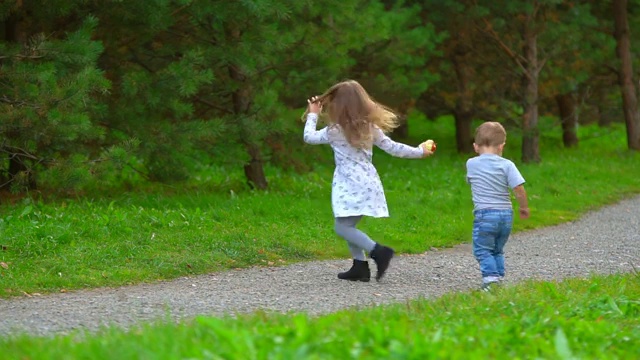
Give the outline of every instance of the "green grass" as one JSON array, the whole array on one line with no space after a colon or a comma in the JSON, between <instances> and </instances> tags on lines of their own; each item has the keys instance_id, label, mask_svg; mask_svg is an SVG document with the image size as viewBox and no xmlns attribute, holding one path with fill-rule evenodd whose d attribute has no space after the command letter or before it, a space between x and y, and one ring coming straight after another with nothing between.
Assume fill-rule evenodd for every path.
<instances>
[{"instance_id":1,"label":"green grass","mask_svg":"<svg viewBox=\"0 0 640 360\"><path fill-rule=\"evenodd\" d=\"M640 340L640 279L636 273L567 280L560 283L531 281L488 294L480 292L449 294L435 300L416 300L399 304L345 311L316 317L298 313L279 315L259 312L236 318L199 317L176 325L170 321L139 325L129 331L108 327L94 334L80 332L46 338L18 334L0 339L0 354L7 359L469 359L637 359ZM257 265L281 265L293 262L349 256L345 244L333 234L330 200L331 152L322 147L313 154L323 156L312 173L298 175L267 167L271 188L267 193L242 191L242 175L203 168L202 181L179 190L154 192L146 188L105 197L50 200L30 199L0 206L0 298L101 286L114 286ZM417 121L411 127L414 144L429 137L438 141L438 155L425 160L397 160L377 151L375 161L384 183L392 217L388 219L366 219L361 227L374 238L408 254L470 241L471 211L470 191L464 180L465 156L455 154L451 123ZM528 221L515 220L516 232L578 219L583 213L640 192L640 155L626 150L624 130L619 126L607 129L588 127L580 128L580 149L562 149L559 135L548 129L541 138L542 164L520 164L519 136L511 131L504 156L515 161L526 178L532 216Z\"/></svg>"},{"instance_id":2,"label":"green grass","mask_svg":"<svg viewBox=\"0 0 640 360\"><path fill-rule=\"evenodd\" d=\"M159 322L141 325L128 331L108 327L95 334L77 333L46 338L17 335L0 340L0 353L7 359L297 359L630 359L637 358L640 345L640 279L636 273L567 280L560 283L531 281L512 287L499 288L493 293L480 292L449 294L437 300L419 300L358 310L347 310L314 318L303 313L279 314L256 313L235 318L198 317L184 323Z\"/></svg>"},{"instance_id":3,"label":"green grass","mask_svg":"<svg viewBox=\"0 0 640 360\"><path fill-rule=\"evenodd\" d=\"M152 192L143 188L123 194L51 201L26 199L15 204L2 204L0 210L0 297L20 296L24 293L43 293L102 286L115 286L258 265L279 265L308 260L349 257L346 245L334 234L330 200L330 187L333 168L330 149L323 147L316 153L325 156L312 173L302 175L266 168L271 188L268 192L240 191L237 185L242 181L239 174L202 173L201 178L221 181L169 192ZM466 156L455 154L451 121L428 122L417 119L411 133L415 145L422 139L433 138L438 142L438 155L422 160L396 159L378 151L374 158L384 184L391 214L387 219L364 219L361 228L375 240L392 246L402 253L420 253L432 247L444 247L470 241L472 217L469 186L464 181ZM515 220L515 231L557 224L576 219L585 212L640 192L640 154L626 151L624 129L620 126L607 129L585 127L580 129L582 141L579 149L562 149L559 133L545 133L541 138L542 164L520 164L519 137L510 134L504 156L516 162L527 181L526 187L530 198L531 220Z\"/></svg>"}]
</instances>

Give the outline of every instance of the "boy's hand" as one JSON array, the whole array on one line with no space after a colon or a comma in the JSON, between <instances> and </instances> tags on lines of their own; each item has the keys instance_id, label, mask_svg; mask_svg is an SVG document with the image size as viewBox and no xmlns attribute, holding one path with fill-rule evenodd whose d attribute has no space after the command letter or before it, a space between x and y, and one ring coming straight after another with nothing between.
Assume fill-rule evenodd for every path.
<instances>
[{"instance_id":1,"label":"boy's hand","mask_svg":"<svg viewBox=\"0 0 640 360\"><path fill-rule=\"evenodd\" d=\"M322 109L322 104L318 101L318 96L314 96L308 99L307 98L308 105L308 109L306 110L310 113L314 113L318 114L320 113Z\"/></svg>"},{"instance_id":2,"label":"boy's hand","mask_svg":"<svg viewBox=\"0 0 640 360\"><path fill-rule=\"evenodd\" d=\"M519 205L519 214L521 219L525 219L529 218L529 212L527 196L526 191L522 184L513 188L514 193Z\"/></svg>"}]
</instances>

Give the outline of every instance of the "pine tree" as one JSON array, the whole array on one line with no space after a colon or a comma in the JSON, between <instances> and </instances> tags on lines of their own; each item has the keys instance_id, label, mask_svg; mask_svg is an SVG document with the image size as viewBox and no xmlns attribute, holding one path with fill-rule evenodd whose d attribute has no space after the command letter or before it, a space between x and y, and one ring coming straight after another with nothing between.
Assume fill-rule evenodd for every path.
<instances>
[{"instance_id":1,"label":"pine tree","mask_svg":"<svg viewBox=\"0 0 640 360\"><path fill-rule=\"evenodd\" d=\"M16 190L37 188L37 176L43 177L47 170L61 168L68 181L59 181L68 184L86 173L86 168L79 170L78 166L87 162L96 142L103 136L104 132L94 119L101 109L96 98L107 91L109 84L96 64L103 47L91 38L97 23L95 18L88 17L75 29L64 31L52 29L52 24L66 16L73 4L62 1L49 7L42 7L35 4L18 2L0 9L0 19L4 24L3 38L0 44L0 186Z\"/></svg>"}]
</instances>

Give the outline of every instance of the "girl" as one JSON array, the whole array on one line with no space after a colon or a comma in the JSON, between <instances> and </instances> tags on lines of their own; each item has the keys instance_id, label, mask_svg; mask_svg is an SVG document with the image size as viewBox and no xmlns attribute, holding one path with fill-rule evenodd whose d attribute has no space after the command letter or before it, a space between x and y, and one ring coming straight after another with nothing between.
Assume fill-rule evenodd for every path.
<instances>
[{"instance_id":1,"label":"girl","mask_svg":"<svg viewBox=\"0 0 640 360\"><path fill-rule=\"evenodd\" d=\"M397 117L390 109L372 100L364 88L357 81L349 80L337 84L328 89L324 94L307 99L308 108L303 116L306 120L304 131L304 142L311 144L330 144L334 152L335 166L332 187L332 207L335 219L335 232L347 241L353 260L353 265L349 270L338 274L339 279L368 282L370 278L370 271L365 255L365 250L375 262L377 266L376 280L380 280L385 273L394 254L394 249L375 242L355 227L363 216L389 217L387 205L381 181L372 161L372 146L375 145L393 156L407 158L421 158L432 155L432 151L423 143L418 147L413 147L393 141L384 134L398 126ZM319 114L326 115L328 126L317 131L317 122Z\"/></svg>"}]
</instances>

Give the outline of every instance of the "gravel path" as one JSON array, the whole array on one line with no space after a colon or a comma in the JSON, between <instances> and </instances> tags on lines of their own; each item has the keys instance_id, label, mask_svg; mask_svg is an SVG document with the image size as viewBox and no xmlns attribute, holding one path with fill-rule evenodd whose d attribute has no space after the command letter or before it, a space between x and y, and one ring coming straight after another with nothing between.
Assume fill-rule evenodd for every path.
<instances>
[{"instance_id":1,"label":"gravel path","mask_svg":"<svg viewBox=\"0 0 640 360\"><path fill-rule=\"evenodd\" d=\"M214 315L263 309L267 311L305 311L311 314L320 314L346 308L402 301L419 297L435 298L449 292L477 289L480 280L477 264L471 253L471 245L465 244L449 249L429 251L419 255L396 256L382 282L358 283L337 280L336 273L350 267L350 260L319 261L272 268L253 268L178 279L170 281L117 288L103 288L27 298L0 300L0 335L23 332L40 335L66 333L75 329L94 331L104 325L115 325L126 328L138 322L166 318L169 312L172 319L177 320L203 314ZM538 230L513 234L506 247L507 281L513 283L530 278L547 280L640 270L640 196L619 203L588 214L578 221Z\"/></svg>"}]
</instances>

